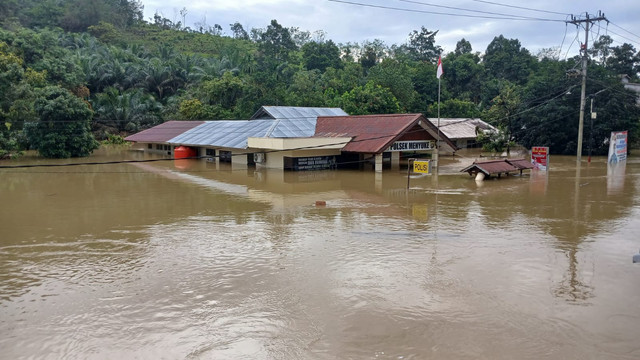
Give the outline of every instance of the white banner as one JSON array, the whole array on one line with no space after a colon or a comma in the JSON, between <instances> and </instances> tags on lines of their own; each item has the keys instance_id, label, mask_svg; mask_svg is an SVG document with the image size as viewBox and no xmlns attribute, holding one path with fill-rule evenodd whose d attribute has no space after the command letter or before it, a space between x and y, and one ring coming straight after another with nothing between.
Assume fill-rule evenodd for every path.
<instances>
[{"instance_id":1,"label":"white banner","mask_svg":"<svg viewBox=\"0 0 640 360\"><path fill-rule=\"evenodd\" d=\"M398 141L392 144L387 151L391 152L406 151L429 150L434 149L435 142L431 140L417 140L413 141Z\"/></svg>"},{"instance_id":2,"label":"white banner","mask_svg":"<svg viewBox=\"0 0 640 360\"><path fill-rule=\"evenodd\" d=\"M627 131L620 131L618 132L612 132L609 145L608 162L611 163L616 163L625 161L627 157Z\"/></svg>"}]
</instances>

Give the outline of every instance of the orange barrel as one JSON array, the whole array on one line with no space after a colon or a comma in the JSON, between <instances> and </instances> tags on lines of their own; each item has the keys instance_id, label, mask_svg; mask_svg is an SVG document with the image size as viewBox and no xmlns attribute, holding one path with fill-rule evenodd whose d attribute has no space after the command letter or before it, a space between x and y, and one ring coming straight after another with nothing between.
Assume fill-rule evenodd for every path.
<instances>
[{"instance_id":1,"label":"orange barrel","mask_svg":"<svg viewBox=\"0 0 640 360\"><path fill-rule=\"evenodd\" d=\"M197 153L195 149L188 147L182 146L180 146L174 149L174 158L179 159L188 158L197 156Z\"/></svg>"}]
</instances>

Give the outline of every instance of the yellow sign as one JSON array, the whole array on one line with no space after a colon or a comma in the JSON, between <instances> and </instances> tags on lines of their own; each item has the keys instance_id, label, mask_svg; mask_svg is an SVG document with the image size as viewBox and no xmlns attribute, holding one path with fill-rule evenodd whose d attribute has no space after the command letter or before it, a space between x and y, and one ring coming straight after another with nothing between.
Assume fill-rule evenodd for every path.
<instances>
[{"instance_id":1,"label":"yellow sign","mask_svg":"<svg viewBox=\"0 0 640 360\"><path fill-rule=\"evenodd\" d=\"M430 172L430 161L416 160L413 164L413 172L418 173L422 173L429 174Z\"/></svg>"}]
</instances>

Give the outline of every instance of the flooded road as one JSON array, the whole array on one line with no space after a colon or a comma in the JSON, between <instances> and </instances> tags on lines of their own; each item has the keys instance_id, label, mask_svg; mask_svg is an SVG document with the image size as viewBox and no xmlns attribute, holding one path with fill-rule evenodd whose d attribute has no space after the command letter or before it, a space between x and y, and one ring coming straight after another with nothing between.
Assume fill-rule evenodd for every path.
<instances>
[{"instance_id":1,"label":"flooded road","mask_svg":"<svg viewBox=\"0 0 640 360\"><path fill-rule=\"evenodd\" d=\"M624 167L608 168L603 157L577 166L575 158L554 156L550 171L476 183L469 175L454 173L412 177L408 193L406 171L345 171L293 172L240 170L201 161L140 163L54 168L0 169L0 358L89 359L515 359L640 359L640 264L631 264L640 247L640 161L632 156ZM143 158L143 154L116 150L101 150L90 161ZM447 168L459 170L468 165L445 159ZM4 165L42 161L27 157ZM315 201L326 201L326 206L315 206Z\"/></svg>"}]
</instances>

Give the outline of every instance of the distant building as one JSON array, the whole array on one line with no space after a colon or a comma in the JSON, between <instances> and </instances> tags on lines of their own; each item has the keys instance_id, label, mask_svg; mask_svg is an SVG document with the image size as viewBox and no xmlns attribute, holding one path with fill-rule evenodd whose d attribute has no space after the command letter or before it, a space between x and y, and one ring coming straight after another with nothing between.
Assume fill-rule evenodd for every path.
<instances>
[{"instance_id":1,"label":"distant building","mask_svg":"<svg viewBox=\"0 0 640 360\"><path fill-rule=\"evenodd\" d=\"M640 83L632 83L631 81L631 77L627 75L622 75L621 77L621 81L624 85L624 88L628 90L633 91L636 95L636 104L640 106Z\"/></svg>"},{"instance_id":2,"label":"distant building","mask_svg":"<svg viewBox=\"0 0 640 360\"><path fill-rule=\"evenodd\" d=\"M482 146L475 141L479 132L497 132L498 129L478 118L440 118L439 122L440 126L440 131L448 137L459 148L472 148ZM434 126L438 125L438 118L429 118L429 120Z\"/></svg>"},{"instance_id":3,"label":"distant building","mask_svg":"<svg viewBox=\"0 0 640 360\"><path fill-rule=\"evenodd\" d=\"M177 146L191 147L199 157L208 157L217 163L229 162L235 167L270 168L299 171L349 167L370 164L377 171L382 171L383 167L399 167L401 154L427 154L433 151L438 129L421 114L398 114L350 116L339 108L319 108L264 106L249 120L191 121L169 121L125 138L134 143L137 149L170 155ZM442 132L441 137L441 151L452 153L459 148Z\"/></svg>"}]
</instances>

